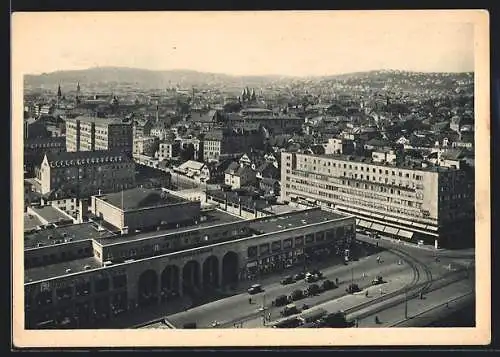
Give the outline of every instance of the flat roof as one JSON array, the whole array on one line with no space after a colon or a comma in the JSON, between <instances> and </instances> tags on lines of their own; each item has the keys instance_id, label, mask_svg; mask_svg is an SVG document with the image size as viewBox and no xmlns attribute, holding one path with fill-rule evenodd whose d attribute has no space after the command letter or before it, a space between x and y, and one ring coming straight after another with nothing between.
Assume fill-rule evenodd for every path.
<instances>
[{"instance_id":1,"label":"flat roof","mask_svg":"<svg viewBox=\"0 0 500 357\"><path fill-rule=\"evenodd\" d=\"M72 242L84 240L101 238L113 235L114 234L106 230L98 231L94 223L88 222L90 223L75 224L71 225L45 229L27 234L24 234L24 250L28 249L37 248L38 243L42 243L46 246L53 245L55 240L60 240L64 241L64 238L71 238ZM52 239L48 239L50 235Z\"/></svg>"},{"instance_id":2,"label":"flat roof","mask_svg":"<svg viewBox=\"0 0 500 357\"><path fill-rule=\"evenodd\" d=\"M37 267L26 269L24 273L25 279L25 284L33 281L37 281L55 277L63 276L67 274L66 271L67 269L71 269L71 273L81 272L86 270L85 267L88 266L92 269L94 269L102 267L102 263L98 262L100 261L94 257L88 257L75 260Z\"/></svg>"},{"instance_id":3,"label":"flat roof","mask_svg":"<svg viewBox=\"0 0 500 357\"><path fill-rule=\"evenodd\" d=\"M35 207L31 207L31 211L32 210L38 215L49 223L56 223L62 220L62 221L66 221L72 218L58 210L52 206L50 205L46 205L48 206Z\"/></svg>"},{"instance_id":4,"label":"flat roof","mask_svg":"<svg viewBox=\"0 0 500 357\"><path fill-rule=\"evenodd\" d=\"M37 216L29 214L27 213L28 212L24 213L24 232L37 228L35 227L43 224Z\"/></svg>"},{"instance_id":5,"label":"flat roof","mask_svg":"<svg viewBox=\"0 0 500 357\"><path fill-rule=\"evenodd\" d=\"M447 171L458 170L447 167L439 166L432 166L432 164L428 163L429 166L425 167L419 166L418 164L411 162L406 163L406 162L397 165L387 164L382 162L378 162L374 161L371 157L357 156L353 155L331 154L323 154L319 155L299 153L294 153L310 157L323 158L340 160L347 163L349 162L374 165L387 168L386 169L394 168L397 169L403 169L423 171L434 172L445 172Z\"/></svg>"},{"instance_id":6,"label":"flat roof","mask_svg":"<svg viewBox=\"0 0 500 357\"><path fill-rule=\"evenodd\" d=\"M220 210L214 210L201 214L207 217L207 220L194 225L176 228L165 229L158 231L147 232L126 236L118 236L111 238L96 239L96 242L104 246L110 245L130 242L143 239L147 239L163 235L179 233L195 229L205 228L210 226L241 221L244 219L230 214Z\"/></svg>"},{"instance_id":7,"label":"flat roof","mask_svg":"<svg viewBox=\"0 0 500 357\"><path fill-rule=\"evenodd\" d=\"M156 207L165 205L174 204L185 202L189 202L189 201L160 190L141 188L133 188L135 189L126 190L122 192L116 192L102 195L97 198L105 201L118 208L122 207L125 210L133 210Z\"/></svg>"},{"instance_id":8,"label":"flat roof","mask_svg":"<svg viewBox=\"0 0 500 357\"><path fill-rule=\"evenodd\" d=\"M348 217L347 215L343 215L318 209L310 209L312 210L307 210L295 212L278 216L270 216L266 219L252 222L251 220L249 223L249 227L254 230L262 234L277 232L288 229L303 227L309 225Z\"/></svg>"}]
</instances>

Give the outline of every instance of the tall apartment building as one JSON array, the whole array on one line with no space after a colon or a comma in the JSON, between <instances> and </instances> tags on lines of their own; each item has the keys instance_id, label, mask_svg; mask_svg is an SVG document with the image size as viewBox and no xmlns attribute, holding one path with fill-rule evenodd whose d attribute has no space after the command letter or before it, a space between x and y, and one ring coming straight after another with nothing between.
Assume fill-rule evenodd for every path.
<instances>
[{"instance_id":1,"label":"tall apartment building","mask_svg":"<svg viewBox=\"0 0 500 357\"><path fill-rule=\"evenodd\" d=\"M66 146L68 151L96 151L101 150L118 151L128 153L132 153L133 147L133 130L132 123L123 121L115 118L78 117L73 119L67 119L66 124Z\"/></svg>"},{"instance_id":2,"label":"tall apartment building","mask_svg":"<svg viewBox=\"0 0 500 357\"><path fill-rule=\"evenodd\" d=\"M40 182L42 194L47 194L54 191L60 190L63 196L76 197L76 196L87 197L100 191L105 192L112 192L132 187L135 185L135 164L126 154L118 152L104 151L96 151L94 152L72 152L46 153L42 162L40 169L37 173L37 178Z\"/></svg>"},{"instance_id":3,"label":"tall apartment building","mask_svg":"<svg viewBox=\"0 0 500 357\"><path fill-rule=\"evenodd\" d=\"M340 155L312 155L297 153L282 153L281 177L282 181L281 200L286 201L301 201L328 207L358 216L358 226L390 236L418 241L423 240L430 243L445 246L460 244L474 237L474 176L472 169L452 167L440 167L411 164L397 164L368 158Z\"/></svg>"}]
</instances>

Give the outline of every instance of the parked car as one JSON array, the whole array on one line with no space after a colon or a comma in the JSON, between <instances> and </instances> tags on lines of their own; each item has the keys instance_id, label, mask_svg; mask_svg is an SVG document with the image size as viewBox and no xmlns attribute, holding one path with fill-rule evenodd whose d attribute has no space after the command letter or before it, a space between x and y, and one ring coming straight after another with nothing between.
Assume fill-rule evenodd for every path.
<instances>
[{"instance_id":1,"label":"parked car","mask_svg":"<svg viewBox=\"0 0 500 357\"><path fill-rule=\"evenodd\" d=\"M329 290L334 289L339 287L332 281L327 279L323 281L322 286L323 290Z\"/></svg>"},{"instance_id":2,"label":"parked car","mask_svg":"<svg viewBox=\"0 0 500 357\"><path fill-rule=\"evenodd\" d=\"M308 297L319 293L320 292L320 288L318 284L310 284L306 289Z\"/></svg>"},{"instance_id":3,"label":"parked car","mask_svg":"<svg viewBox=\"0 0 500 357\"><path fill-rule=\"evenodd\" d=\"M379 276L375 277L372 281L372 285L377 285L382 284L384 283L383 278L382 276Z\"/></svg>"},{"instance_id":4,"label":"parked car","mask_svg":"<svg viewBox=\"0 0 500 357\"><path fill-rule=\"evenodd\" d=\"M351 294L361 291L361 290L358 285L359 284L352 283L346 288L346 292L350 293Z\"/></svg>"},{"instance_id":5,"label":"parked car","mask_svg":"<svg viewBox=\"0 0 500 357\"><path fill-rule=\"evenodd\" d=\"M283 285L286 285L294 283L295 281L292 276L288 276L286 277L279 282Z\"/></svg>"},{"instance_id":6,"label":"parked car","mask_svg":"<svg viewBox=\"0 0 500 357\"><path fill-rule=\"evenodd\" d=\"M294 275L294 280L297 281L301 280L305 278L305 274L304 272L300 272Z\"/></svg>"},{"instance_id":7,"label":"parked car","mask_svg":"<svg viewBox=\"0 0 500 357\"><path fill-rule=\"evenodd\" d=\"M309 305L304 303L301 308L302 310L303 311L309 309Z\"/></svg>"},{"instance_id":8,"label":"parked car","mask_svg":"<svg viewBox=\"0 0 500 357\"><path fill-rule=\"evenodd\" d=\"M307 275L306 273L305 281L308 283L313 283L318 281L320 279L317 276L309 273Z\"/></svg>"},{"instance_id":9,"label":"parked car","mask_svg":"<svg viewBox=\"0 0 500 357\"><path fill-rule=\"evenodd\" d=\"M286 305L288 302L288 297L285 295L281 295L277 297L276 297L274 301L274 306L278 306L277 307Z\"/></svg>"},{"instance_id":10,"label":"parked car","mask_svg":"<svg viewBox=\"0 0 500 357\"><path fill-rule=\"evenodd\" d=\"M300 313L296 305L294 304L290 304L286 306L285 307L283 310L281 310L280 314L285 317L288 316Z\"/></svg>"},{"instance_id":11,"label":"parked car","mask_svg":"<svg viewBox=\"0 0 500 357\"><path fill-rule=\"evenodd\" d=\"M317 269L313 269L315 270L312 270L311 274L314 275L316 275L319 279L323 278L323 275L321 271Z\"/></svg>"},{"instance_id":12,"label":"parked car","mask_svg":"<svg viewBox=\"0 0 500 357\"><path fill-rule=\"evenodd\" d=\"M289 301L296 301L301 299L304 298L304 295L302 290L298 289L292 292L289 297Z\"/></svg>"},{"instance_id":13,"label":"parked car","mask_svg":"<svg viewBox=\"0 0 500 357\"><path fill-rule=\"evenodd\" d=\"M247 290L249 294L253 295L258 293L263 292L262 286L259 284L254 284Z\"/></svg>"}]
</instances>

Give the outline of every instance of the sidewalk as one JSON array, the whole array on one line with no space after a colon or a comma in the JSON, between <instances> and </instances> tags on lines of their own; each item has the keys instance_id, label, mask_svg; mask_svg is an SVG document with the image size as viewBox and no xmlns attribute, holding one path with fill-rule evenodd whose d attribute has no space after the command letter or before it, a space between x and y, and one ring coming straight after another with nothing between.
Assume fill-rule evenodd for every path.
<instances>
[{"instance_id":1,"label":"sidewalk","mask_svg":"<svg viewBox=\"0 0 500 357\"><path fill-rule=\"evenodd\" d=\"M406 305L408 318L416 316L432 310L438 306L445 306L446 302L463 296L472 292L470 283L466 281L461 281L425 294L424 300L417 298L409 300ZM405 303L401 303L393 307L376 313L380 321L380 325L375 323L375 314L359 319L358 324L359 327L388 327L406 320L405 317Z\"/></svg>"}]
</instances>

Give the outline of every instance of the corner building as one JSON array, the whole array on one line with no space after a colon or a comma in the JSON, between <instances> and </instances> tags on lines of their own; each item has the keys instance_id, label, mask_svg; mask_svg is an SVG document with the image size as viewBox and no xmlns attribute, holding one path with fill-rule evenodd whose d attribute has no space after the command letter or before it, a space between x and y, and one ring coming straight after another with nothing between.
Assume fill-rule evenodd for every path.
<instances>
[{"instance_id":1,"label":"corner building","mask_svg":"<svg viewBox=\"0 0 500 357\"><path fill-rule=\"evenodd\" d=\"M423 240L428 243L443 246L459 246L473 242L474 236L474 173L470 170L459 169L452 167L425 167L413 165L400 165L378 162L362 157L339 155L313 155L297 153L282 153L281 175L282 181L281 200L291 202L295 201L319 205L357 216L357 225L361 228L377 232L382 235L413 241Z\"/></svg>"}]
</instances>

